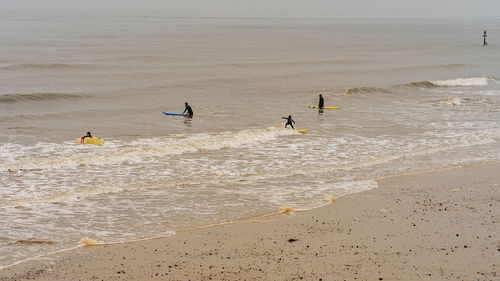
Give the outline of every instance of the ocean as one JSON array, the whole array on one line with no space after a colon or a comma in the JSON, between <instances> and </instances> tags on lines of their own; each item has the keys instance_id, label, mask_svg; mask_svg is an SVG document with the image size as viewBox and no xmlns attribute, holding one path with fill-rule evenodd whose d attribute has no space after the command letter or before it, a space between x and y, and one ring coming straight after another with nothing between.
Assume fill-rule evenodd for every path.
<instances>
[{"instance_id":1,"label":"ocean","mask_svg":"<svg viewBox=\"0 0 500 281\"><path fill-rule=\"evenodd\" d=\"M55 251L74 247L84 236L104 243L125 241L172 234L177 230L213 224L275 212L284 205L304 210L321 206L325 197L337 197L377 187L376 179L388 176L500 161L500 19L455 20L445 19L270 18L164 17L75 14L32 14L0 13L0 267ZM83 145L74 142L88 131L106 141L103 146ZM194 109L194 118L162 115L162 111L182 113L185 101ZM318 93L325 97L325 105L342 108L320 111L306 107L318 103ZM284 128L282 118L290 114L297 129L308 129L305 134ZM482 34L487 29L489 46L482 47Z\"/></svg>"}]
</instances>

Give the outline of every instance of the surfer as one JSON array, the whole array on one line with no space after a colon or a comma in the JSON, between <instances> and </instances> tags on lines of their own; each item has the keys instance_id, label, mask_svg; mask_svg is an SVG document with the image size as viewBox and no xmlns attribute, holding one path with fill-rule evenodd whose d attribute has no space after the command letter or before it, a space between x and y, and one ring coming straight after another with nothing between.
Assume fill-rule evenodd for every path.
<instances>
[{"instance_id":1,"label":"surfer","mask_svg":"<svg viewBox=\"0 0 500 281\"><path fill-rule=\"evenodd\" d=\"M289 117L282 117L282 119L286 119L287 121L285 125L285 127L286 129L289 124L292 128L293 130L294 128L294 127L292 123L296 123L295 122L291 117L291 115L287 116Z\"/></svg>"},{"instance_id":2,"label":"surfer","mask_svg":"<svg viewBox=\"0 0 500 281\"><path fill-rule=\"evenodd\" d=\"M193 111L191 107L189 106L187 102L185 102L185 109L183 113L184 114L187 116L192 117L193 115ZM188 112L187 113L187 114L184 113Z\"/></svg>"},{"instance_id":3,"label":"surfer","mask_svg":"<svg viewBox=\"0 0 500 281\"><path fill-rule=\"evenodd\" d=\"M483 46L484 46L488 45L486 41L487 33L487 32L485 29L483 36L484 40L483 41Z\"/></svg>"},{"instance_id":4,"label":"surfer","mask_svg":"<svg viewBox=\"0 0 500 281\"><path fill-rule=\"evenodd\" d=\"M82 138L81 136L80 143L84 144L82 143L85 143L85 138L92 138L92 136L90 132L86 132L88 133L84 136Z\"/></svg>"},{"instance_id":5,"label":"surfer","mask_svg":"<svg viewBox=\"0 0 500 281\"><path fill-rule=\"evenodd\" d=\"M324 105L324 97L323 99L322 94L319 94L319 100L318 107L319 109L323 109Z\"/></svg>"}]
</instances>

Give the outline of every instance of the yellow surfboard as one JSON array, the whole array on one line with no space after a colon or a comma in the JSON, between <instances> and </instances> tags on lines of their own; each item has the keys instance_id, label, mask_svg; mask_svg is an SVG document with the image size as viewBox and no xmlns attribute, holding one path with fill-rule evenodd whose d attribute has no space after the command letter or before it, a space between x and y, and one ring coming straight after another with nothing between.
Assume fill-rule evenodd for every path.
<instances>
[{"instance_id":1,"label":"yellow surfboard","mask_svg":"<svg viewBox=\"0 0 500 281\"><path fill-rule=\"evenodd\" d=\"M322 109L340 109L340 107L322 107ZM318 108L320 107L316 106L307 105L307 107L312 108Z\"/></svg>"},{"instance_id":2,"label":"yellow surfboard","mask_svg":"<svg viewBox=\"0 0 500 281\"><path fill-rule=\"evenodd\" d=\"M307 129L302 129L300 130L296 130L296 132L298 132L302 133L307 131Z\"/></svg>"},{"instance_id":3,"label":"yellow surfboard","mask_svg":"<svg viewBox=\"0 0 500 281\"><path fill-rule=\"evenodd\" d=\"M104 144L105 140L97 137L93 137L91 138L87 137L85 138L79 138L75 140L76 143L87 144L99 145L100 146Z\"/></svg>"}]
</instances>

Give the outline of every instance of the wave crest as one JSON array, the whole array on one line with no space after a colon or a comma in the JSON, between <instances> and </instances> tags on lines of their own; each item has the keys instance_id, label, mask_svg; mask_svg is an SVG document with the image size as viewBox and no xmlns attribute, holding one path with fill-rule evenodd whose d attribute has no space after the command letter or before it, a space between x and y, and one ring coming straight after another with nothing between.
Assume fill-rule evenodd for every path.
<instances>
[{"instance_id":1,"label":"wave crest","mask_svg":"<svg viewBox=\"0 0 500 281\"><path fill-rule=\"evenodd\" d=\"M87 67L88 65L82 64L78 64L56 63L21 63L19 64L13 64L0 67L0 69L7 70L17 70L32 69L53 70L73 69L77 69Z\"/></svg>"},{"instance_id":2,"label":"wave crest","mask_svg":"<svg viewBox=\"0 0 500 281\"><path fill-rule=\"evenodd\" d=\"M369 87L353 87L355 88L350 88L342 90L343 93L350 94L366 93L381 92L385 92L383 93L389 92L386 90L377 88Z\"/></svg>"},{"instance_id":3,"label":"wave crest","mask_svg":"<svg viewBox=\"0 0 500 281\"><path fill-rule=\"evenodd\" d=\"M488 85L488 78L484 77L475 77L471 78L462 78L446 80L442 80L430 81L431 84L441 87L463 86L483 86Z\"/></svg>"},{"instance_id":4,"label":"wave crest","mask_svg":"<svg viewBox=\"0 0 500 281\"><path fill-rule=\"evenodd\" d=\"M116 164L124 162L139 163L155 158L159 158L171 155L177 155L205 150L210 151L228 148L235 148L247 145L254 145L273 140L281 136L299 134L293 130L284 128L281 124L276 126L254 129L248 129L232 132L206 133L185 137L181 136L173 137L161 137L137 140L128 142L124 141L108 141L104 147L84 146L73 143L63 151L60 150L60 144L51 144L41 143L33 147L23 147L7 144L0 147L0 154L7 155L31 154L21 160L16 156L9 165L0 166L0 170L14 171L18 170L47 169L55 169L69 167L75 168L81 165L103 165ZM46 152L35 158L29 158L37 150L51 151L48 156ZM28 153L22 153L23 149ZM89 163L89 158L93 160Z\"/></svg>"},{"instance_id":5,"label":"wave crest","mask_svg":"<svg viewBox=\"0 0 500 281\"><path fill-rule=\"evenodd\" d=\"M10 94L0 95L0 103L10 103L23 102L34 101L38 102L50 100L67 99L72 99L83 98L87 95L76 94L58 93L32 93L30 94Z\"/></svg>"},{"instance_id":6,"label":"wave crest","mask_svg":"<svg viewBox=\"0 0 500 281\"><path fill-rule=\"evenodd\" d=\"M470 78L462 78L443 80L424 81L408 83L402 86L421 88L449 87L455 87L478 86L484 86L488 85L490 78L484 77L474 77Z\"/></svg>"},{"instance_id":7,"label":"wave crest","mask_svg":"<svg viewBox=\"0 0 500 281\"><path fill-rule=\"evenodd\" d=\"M429 81L421 81L419 82L413 82L405 84L403 86L419 88L431 88L436 87L436 85Z\"/></svg>"}]
</instances>

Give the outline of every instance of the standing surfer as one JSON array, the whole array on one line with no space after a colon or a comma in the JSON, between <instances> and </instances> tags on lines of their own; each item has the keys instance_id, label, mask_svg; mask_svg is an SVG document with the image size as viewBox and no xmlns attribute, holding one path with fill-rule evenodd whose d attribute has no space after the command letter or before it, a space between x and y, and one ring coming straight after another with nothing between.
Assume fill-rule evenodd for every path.
<instances>
[{"instance_id":1,"label":"standing surfer","mask_svg":"<svg viewBox=\"0 0 500 281\"><path fill-rule=\"evenodd\" d=\"M485 31L484 29L483 40L483 46L484 46L488 45L486 41L487 33L486 29Z\"/></svg>"},{"instance_id":2,"label":"standing surfer","mask_svg":"<svg viewBox=\"0 0 500 281\"><path fill-rule=\"evenodd\" d=\"M292 123L296 123L295 122L291 117L291 115L287 116L289 117L282 117L282 119L286 119L287 121L285 125L285 127L286 129L289 124L292 128L293 130L294 128L294 127Z\"/></svg>"},{"instance_id":3,"label":"standing surfer","mask_svg":"<svg viewBox=\"0 0 500 281\"><path fill-rule=\"evenodd\" d=\"M318 107L319 109L323 109L324 105L324 97L323 99L322 94L319 94L319 100Z\"/></svg>"},{"instance_id":4,"label":"standing surfer","mask_svg":"<svg viewBox=\"0 0 500 281\"><path fill-rule=\"evenodd\" d=\"M185 109L183 113L184 114L187 116L192 117L193 115L193 111L191 107L189 106L187 102L185 102ZM187 113L187 114L184 113L188 112Z\"/></svg>"}]
</instances>

